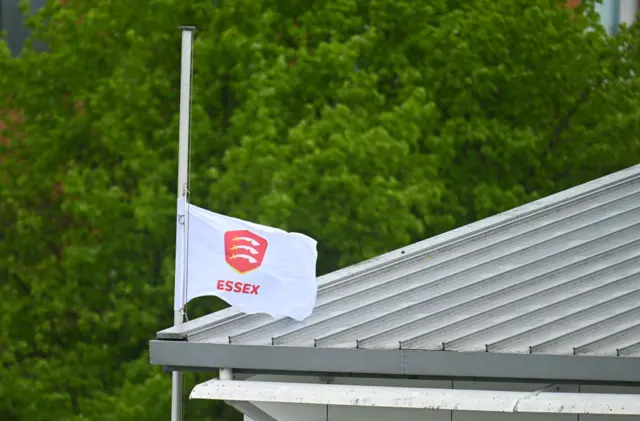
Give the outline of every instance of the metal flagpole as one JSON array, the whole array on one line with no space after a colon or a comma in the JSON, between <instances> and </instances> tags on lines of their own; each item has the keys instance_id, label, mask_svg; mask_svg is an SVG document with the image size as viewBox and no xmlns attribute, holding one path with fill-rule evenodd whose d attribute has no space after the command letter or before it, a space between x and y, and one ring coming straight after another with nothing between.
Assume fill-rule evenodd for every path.
<instances>
[{"instance_id":1,"label":"metal flagpole","mask_svg":"<svg viewBox=\"0 0 640 421\"><path fill-rule=\"evenodd\" d=\"M189 161L190 102L191 94L192 56L193 35L196 27L188 26L180 26L182 34L180 91L179 146L178 185L178 198L184 198L185 210L188 203ZM182 221L178 219L179 229L183 229L181 233L182 241L182 250L176 250L176 271L181 270L179 279L179 298L180 308L174 312L174 325L178 325L184 322L184 311L186 276L187 237L188 231L188 212L185 212ZM171 421L181 421L183 412L182 389L183 391L182 373L174 370L172 377ZM183 262L178 262L178 256L182 256ZM177 243L177 247L181 246Z\"/></svg>"}]
</instances>

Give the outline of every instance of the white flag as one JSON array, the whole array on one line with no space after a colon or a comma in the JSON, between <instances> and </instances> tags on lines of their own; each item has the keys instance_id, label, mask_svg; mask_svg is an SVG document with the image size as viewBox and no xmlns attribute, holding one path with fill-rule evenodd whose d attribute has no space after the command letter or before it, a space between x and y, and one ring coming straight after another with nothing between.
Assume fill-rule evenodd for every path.
<instances>
[{"instance_id":1,"label":"white flag","mask_svg":"<svg viewBox=\"0 0 640 421\"><path fill-rule=\"evenodd\" d=\"M202 296L218 296L232 306L247 314L266 313L276 318L287 317L300 321L309 316L315 307L317 291L316 273L317 241L300 233L291 233L278 229L222 215L188 204L188 216L185 212L185 199L181 197L178 201L178 231L176 276L174 310L179 310L185 304L194 298ZM187 256L184 260L183 249L184 240L180 226L186 215L188 219ZM182 270L186 270L186 286L182 282Z\"/></svg>"}]
</instances>

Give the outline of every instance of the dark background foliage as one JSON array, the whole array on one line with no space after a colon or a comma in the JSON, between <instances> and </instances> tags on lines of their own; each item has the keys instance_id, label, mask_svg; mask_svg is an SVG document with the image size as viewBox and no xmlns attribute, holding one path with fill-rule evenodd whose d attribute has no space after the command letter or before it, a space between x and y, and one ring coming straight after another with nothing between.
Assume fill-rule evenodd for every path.
<instances>
[{"instance_id":1,"label":"dark background foliage","mask_svg":"<svg viewBox=\"0 0 640 421\"><path fill-rule=\"evenodd\" d=\"M573 11L552 0L217 0L152 0L148 2L76 0L50 2L29 20L35 32L25 50L14 59L0 43L0 213L5 226L0 232L0 419L16 421L98 420L139 421L165 419L169 414L170 376L148 362L147 348L156 331L171 325L176 190L180 24L196 24L191 165L193 203L222 213L311 235L319 241L319 274L328 272L638 163L640 154L639 34L637 26L621 29L614 38L607 36L589 2ZM189 401L186 408L188 420L241 419L238 413L223 404ZM191 318L223 307L217 299L201 298L188 308ZM188 375L185 393L204 376ZM35 39L47 46L46 54L33 49Z\"/></svg>"}]
</instances>

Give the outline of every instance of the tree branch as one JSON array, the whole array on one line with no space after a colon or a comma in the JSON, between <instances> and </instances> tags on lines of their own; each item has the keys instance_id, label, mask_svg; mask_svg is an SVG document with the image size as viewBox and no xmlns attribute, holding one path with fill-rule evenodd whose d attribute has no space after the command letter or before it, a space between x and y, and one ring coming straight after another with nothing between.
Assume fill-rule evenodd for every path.
<instances>
[{"instance_id":1,"label":"tree branch","mask_svg":"<svg viewBox=\"0 0 640 421\"><path fill-rule=\"evenodd\" d=\"M563 117L555 128L552 135L547 148L547 155L550 155L551 151L558 142L563 133L569 128L572 119L578 111L581 106L587 102L589 98L592 91L592 87L588 87L580 96L573 106L569 109L565 116Z\"/></svg>"}]
</instances>

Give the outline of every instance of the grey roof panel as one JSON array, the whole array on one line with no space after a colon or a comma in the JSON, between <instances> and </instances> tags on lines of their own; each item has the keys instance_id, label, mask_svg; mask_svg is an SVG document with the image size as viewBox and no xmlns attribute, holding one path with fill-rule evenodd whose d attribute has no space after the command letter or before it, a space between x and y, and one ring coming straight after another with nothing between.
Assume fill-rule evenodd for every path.
<instances>
[{"instance_id":1,"label":"grey roof panel","mask_svg":"<svg viewBox=\"0 0 640 421\"><path fill-rule=\"evenodd\" d=\"M265 315L243 315L231 308L158 333L160 339L186 338L190 342L225 344L296 347L431 350L517 354L539 354L613 356L640 356L640 182L640 165L583 185L319 278L319 289L316 310L302 323L289 319L274 319Z\"/></svg>"},{"instance_id":2,"label":"grey roof panel","mask_svg":"<svg viewBox=\"0 0 640 421\"><path fill-rule=\"evenodd\" d=\"M617 351L617 355L623 357L640 357L640 340L638 340L638 341L622 348L618 348Z\"/></svg>"}]
</instances>

